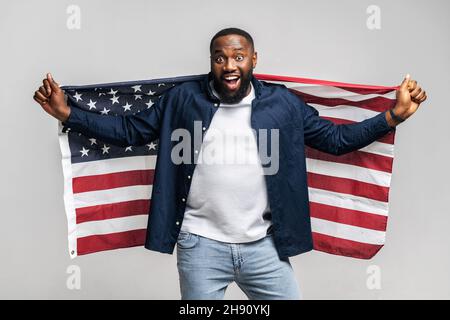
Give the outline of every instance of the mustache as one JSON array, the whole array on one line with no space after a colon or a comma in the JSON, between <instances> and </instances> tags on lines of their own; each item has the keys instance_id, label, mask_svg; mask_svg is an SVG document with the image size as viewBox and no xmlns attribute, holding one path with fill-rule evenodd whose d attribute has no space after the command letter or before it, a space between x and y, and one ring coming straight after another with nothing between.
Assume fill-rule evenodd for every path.
<instances>
[{"instance_id":1,"label":"mustache","mask_svg":"<svg viewBox=\"0 0 450 320\"><path fill-rule=\"evenodd\" d=\"M237 103L243 99L247 95L247 91L250 85L253 74L253 70L249 70L249 72L245 73L240 73L239 76L241 83L239 89L234 93L229 92L228 89L222 81L222 78L227 75L238 75L234 72L226 72L222 74L218 75L214 75L214 86L217 92L220 96L222 102L225 103L232 104Z\"/></svg>"},{"instance_id":2,"label":"mustache","mask_svg":"<svg viewBox=\"0 0 450 320\"><path fill-rule=\"evenodd\" d=\"M222 78L228 76L232 75L241 77L241 74L240 73L232 72L226 72L221 75Z\"/></svg>"},{"instance_id":3,"label":"mustache","mask_svg":"<svg viewBox=\"0 0 450 320\"><path fill-rule=\"evenodd\" d=\"M251 79L253 75L253 71L252 69L247 72L248 73L236 72L224 72L218 75L214 75L215 80L217 80L217 85L224 87L221 82L220 80L228 76L234 75L232 76L238 76L241 80L242 81L247 81Z\"/></svg>"}]
</instances>

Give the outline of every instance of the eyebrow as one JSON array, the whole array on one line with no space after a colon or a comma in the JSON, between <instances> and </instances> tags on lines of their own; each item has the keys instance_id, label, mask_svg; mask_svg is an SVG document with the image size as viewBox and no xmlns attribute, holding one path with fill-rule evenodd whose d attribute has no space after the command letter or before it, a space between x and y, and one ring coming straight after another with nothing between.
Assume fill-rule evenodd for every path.
<instances>
[{"instance_id":1,"label":"eyebrow","mask_svg":"<svg viewBox=\"0 0 450 320\"><path fill-rule=\"evenodd\" d=\"M242 47L238 48L233 49L233 51L241 51L245 49ZM214 54L222 52L222 50L216 49L214 52Z\"/></svg>"}]
</instances>

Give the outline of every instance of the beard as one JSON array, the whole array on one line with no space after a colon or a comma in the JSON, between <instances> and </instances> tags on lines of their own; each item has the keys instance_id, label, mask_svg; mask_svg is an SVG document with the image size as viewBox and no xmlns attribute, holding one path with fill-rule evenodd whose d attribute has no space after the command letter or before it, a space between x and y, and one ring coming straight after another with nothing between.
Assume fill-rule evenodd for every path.
<instances>
[{"instance_id":1,"label":"beard","mask_svg":"<svg viewBox=\"0 0 450 320\"><path fill-rule=\"evenodd\" d=\"M253 70L251 69L245 74L241 74L240 79L240 86L236 92L230 92L226 86L223 83L221 79L214 76L214 87L217 92L220 96L221 103L231 104L235 104L241 101L247 95L247 91L250 85L253 74Z\"/></svg>"}]
</instances>

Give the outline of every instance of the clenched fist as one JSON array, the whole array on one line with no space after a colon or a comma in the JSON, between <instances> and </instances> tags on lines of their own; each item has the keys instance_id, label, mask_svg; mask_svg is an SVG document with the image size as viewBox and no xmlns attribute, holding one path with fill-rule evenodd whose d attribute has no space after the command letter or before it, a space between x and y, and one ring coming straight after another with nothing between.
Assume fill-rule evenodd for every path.
<instances>
[{"instance_id":1,"label":"clenched fist","mask_svg":"<svg viewBox=\"0 0 450 320\"><path fill-rule=\"evenodd\" d=\"M393 111L395 118L392 118L388 111L386 118L390 126L394 127L395 126L400 122L405 120L415 113L421 104L427 99L427 95L425 91L418 85L417 81L410 79L410 75L408 74L403 81L399 87L396 93L397 102L395 106L392 111Z\"/></svg>"},{"instance_id":2,"label":"clenched fist","mask_svg":"<svg viewBox=\"0 0 450 320\"><path fill-rule=\"evenodd\" d=\"M63 90L60 89L59 85L55 82L50 73L48 73L46 79L43 79L43 84L35 93L33 97L35 101L39 103L44 110L49 114L59 120L63 122L67 120L70 114L70 107L67 106Z\"/></svg>"}]
</instances>

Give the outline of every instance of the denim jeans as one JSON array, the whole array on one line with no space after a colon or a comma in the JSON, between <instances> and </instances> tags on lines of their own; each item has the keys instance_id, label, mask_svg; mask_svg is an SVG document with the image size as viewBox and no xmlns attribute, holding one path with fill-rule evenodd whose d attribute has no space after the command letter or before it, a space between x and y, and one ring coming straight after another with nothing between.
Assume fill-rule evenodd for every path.
<instances>
[{"instance_id":1,"label":"denim jeans","mask_svg":"<svg viewBox=\"0 0 450 320\"><path fill-rule=\"evenodd\" d=\"M235 244L222 242L203 237L189 232L181 231L177 241L177 264L179 275L181 294L182 300L222 299L229 284L235 281L250 300L258 300L279 299L288 300L301 298L299 287L289 259L280 260L276 250L272 235L268 235L260 240L248 243Z\"/></svg>"}]
</instances>

